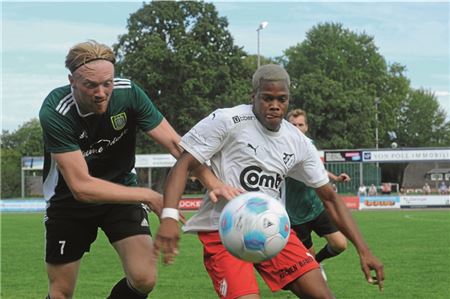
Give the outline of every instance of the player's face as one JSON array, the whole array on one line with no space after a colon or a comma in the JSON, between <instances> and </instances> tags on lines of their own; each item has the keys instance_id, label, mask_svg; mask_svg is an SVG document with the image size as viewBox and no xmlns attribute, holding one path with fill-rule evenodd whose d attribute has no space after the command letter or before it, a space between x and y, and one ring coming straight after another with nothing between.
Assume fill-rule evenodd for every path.
<instances>
[{"instance_id":1,"label":"player's face","mask_svg":"<svg viewBox=\"0 0 450 299\"><path fill-rule=\"evenodd\" d=\"M278 131L281 123L287 111L289 103L289 90L285 81L262 81L258 90L252 94L253 106L253 111L258 120L262 123L263 126L272 131Z\"/></svg>"},{"instance_id":2,"label":"player's face","mask_svg":"<svg viewBox=\"0 0 450 299\"><path fill-rule=\"evenodd\" d=\"M303 115L299 115L295 117L293 116L291 116L288 120L289 122L298 128L301 132L305 134L306 133L308 129L308 125Z\"/></svg>"},{"instance_id":3,"label":"player's face","mask_svg":"<svg viewBox=\"0 0 450 299\"><path fill-rule=\"evenodd\" d=\"M80 110L84 114L91 113L98 114L102 114L106 112L113 89L114 70L114 66L111 62L104 60L97 60L82 66L75 71L73 75L69 75L69 79L73 90L75 99Z\"/></svg>"}]
</instances>

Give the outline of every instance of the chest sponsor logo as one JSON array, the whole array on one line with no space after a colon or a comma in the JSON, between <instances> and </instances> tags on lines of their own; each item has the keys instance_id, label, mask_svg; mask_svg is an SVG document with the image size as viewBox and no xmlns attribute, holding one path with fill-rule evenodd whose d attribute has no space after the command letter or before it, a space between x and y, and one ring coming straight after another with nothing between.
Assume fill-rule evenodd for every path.
<instances>
[{"instance_id":1,"label":"chest sponsor logo","mask_svg":"<svg viewBox=\"0 0 450 299\"><path fill-rule=\"evenodd\" d=\"M238 115L234 116L233 115L232 119L235 124L240 122L243 121L254 120L255 118L255 116L249 115L245 115L237 116Z\"/></svg>"},{"instance_id":2,"label":"chest sponsor logo","mask_svg":"<svg viewBox=\"0 0 450 299\"><path fill-rule=\"evenodd\" d=\"M264 173L260 167L256 166L249 166L242 170L240 177L240 182L243 188L247 191L259 191L261 187L276 189L280 189L279 188L284 178L279 174L270 174Z\"/></svg>"},{"instance_id":3,"label":"chest sponsor logo","mask_svg":"<svg viewBox=\"0 0 450 299\"><path fill-rule=\"evenodd\" d=\"M123 112L116 115L112 116L111 117L111 121L114 129L116 130L120 130L124 128L127 122L127 116L125 112Z\"/></svg>"},{"instance_id":4,"label":"chest sponsor logo","mask_svg":"<svg viewBox=\"0 0 450 299\"><path fill-rule=\"evenodd\" d=\"M83 151L82 150L83 157L87 157L94 154L100 154L102 153L111 146L112 146L120 140L127 133L128 129L125 129L119 136L115 137L111 140L107 139L101 139L92 144L87 150Z\"/></svg>"}]
</instances>

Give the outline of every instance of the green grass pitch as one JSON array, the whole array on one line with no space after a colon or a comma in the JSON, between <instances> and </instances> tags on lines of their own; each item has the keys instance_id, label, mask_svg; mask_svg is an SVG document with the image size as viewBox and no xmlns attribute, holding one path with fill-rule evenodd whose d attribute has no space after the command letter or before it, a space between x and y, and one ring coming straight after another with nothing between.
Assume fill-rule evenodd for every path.
<instances>
[{"instance_id":1,"label":"green grass pitch","mask_svg":"<svg viewBox=\"0 0 450 299\"><path fill-rule=\"evenodd\" d=\"M372 250L384 263L386 276L385 291L381 294L376 287L366 283L360 270L357 254L352 246L339 257L324 261L330 287L337 298L351 299L372 298L392 299L405 298L431 299L450 298L450 210L397 210L395 211L363 211L353 212L354 217L363 233ZM27 214L17 214L3 213L1 217L1 284L0 299L24 299L45 298L47 291L47 282L44 259L44 232L41 213ZM217 298L202 263L202 252L200 243L195 235L183 235L180 244L180 253L174 265L168 266L159 263L159 275L157 285L150 298L171 299L185 298L199 299ZM123 275L118 258L103 233L99 231L98 239L93 245L90 253L84 256L74 298L84 299L106 298L110 289ZM262 298L296 298L291 293L284 291L273 293L260 281ZM314 238L317 251L324 244L322 239ZM156 232L157 220L152 215L152 230Z\"/></svg>"}]
</instances>

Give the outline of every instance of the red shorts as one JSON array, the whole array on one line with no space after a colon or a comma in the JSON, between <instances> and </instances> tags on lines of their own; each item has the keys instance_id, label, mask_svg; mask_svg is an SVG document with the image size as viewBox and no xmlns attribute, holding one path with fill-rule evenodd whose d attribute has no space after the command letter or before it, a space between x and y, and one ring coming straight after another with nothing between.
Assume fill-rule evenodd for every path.
<instances>
[{"instance_id":1,"label":"red shorts","mask_svg":"<svg viewBox=\"0 0 450 299\"><path fill-rule=\"evenodd\" d=\"M213 282L214 287L220 298L227 298L231 299L246 295L259 293L258 285L254 271L256 269L272 291L278 291L308 271L319 268L319 265L299 240L293 230L291 230L289 240L285 247L281 252L271 259L258 264L243 261L231 255L225 248L221 242L218 231L208 232L199 232L198 236L204 247L204 264L207 271Z\"/></svg>"}]
</instances>

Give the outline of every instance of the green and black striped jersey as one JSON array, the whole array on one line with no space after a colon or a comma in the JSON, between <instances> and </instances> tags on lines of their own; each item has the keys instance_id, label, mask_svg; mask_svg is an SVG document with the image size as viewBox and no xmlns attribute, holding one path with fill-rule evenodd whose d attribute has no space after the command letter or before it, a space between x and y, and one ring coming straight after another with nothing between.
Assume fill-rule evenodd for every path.
<instances>
[{"instance_id":1,"label":"green and black striped jersey","mask_svg":"<svg viewBox=\"0 0 450 299\"><path fill-rule=\"evenodd\" d=\"M69 152L79 150L81 151L87 163L90 175L113 182L132 186L136 176L132 173L135 161L135 152L136 132L138 128L146 132L158 126L163 119L162 115L142 89L129 80L116 78L114 82L114 87L106 113L101 115L91 114L83 115L79 110L71 89L70 84L53 90L45 99L39 113L40 122L43 130L45 150L44 171L44 196L50 205L54 204L71 205L77 204L70 191L50 154Z\"/></svg>"},{"instance_id":2,"label":"green and black striped jersey","mask_svg":"<svg viewBox=\"0 0 450 299\"><path fill-rule=\"evenodd\" d=\"M289 177L287 177L285 183L285 205L292 225L299 225L313 220L317 218L325 209L322 202L318 196L313 188L309 187L304 183Z\"/></svg>"}]
</instances>

